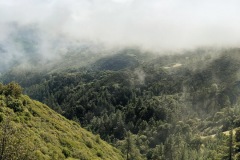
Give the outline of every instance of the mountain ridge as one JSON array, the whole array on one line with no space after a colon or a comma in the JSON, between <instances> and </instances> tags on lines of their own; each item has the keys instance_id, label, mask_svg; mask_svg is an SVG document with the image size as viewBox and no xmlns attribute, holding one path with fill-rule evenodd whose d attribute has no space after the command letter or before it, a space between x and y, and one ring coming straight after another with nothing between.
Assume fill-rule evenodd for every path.
<instances>
[{"instance_id":1,"label":"mountain ridge","mask_svg":"<svg viewBox=\"0 0 240 160\"><path fill-rule=\"evenodd\" d=\"M190 157L185 159L195 159L200 156L203 159L221 159L228 154L227 148L229 136L217 136L213 139L203 139L200 137L220 133L240 126L240 110L239 71L240 61L239 56L240 52L239 49L231 49L215 50L203 49L176 55L159 55L154 58L150 55L133 50L124 50L127 52L121 52L114 55L109 55L88 65L88 67L79 68L75 68L50 72L31 72L24 74L11 72L3 76L4 83L15 80L24 86L25 92L31 97L47 104L56 111L68 118L80 122L83 127L99 135L105 140L115 146L132 159L146 159L150 160L161 159L181 159L181 157ZM126 144L132 146L126 149ZM222 152L216 152L220 147Z\"/></svg>"},{"instance_id":2,"label":"mountain ridge","mask_svg":"<svg viewBox=\"0 0 240 160\"><path fill-rule=\"evenodd\" d=\"M35 100L31 100L28 96L17 93L16 96L13 95L14 91L9 95L6 90L10 88L17 91L20 87L16 83L11 83L5 86L1 85L0 86L6 89L0 89L2 94L0 96L0 116L1 122L0 137L4 139L5 131L3 126L7 126L9 129L8 133L14 130L15 133L9 135L12 140L17 136L23 137L24 143L20 143L28 154L28 159L47 159L51 160L56 159L82 159L80 160L104 159L108 160L123 159L123 156L120 151L106 143L105 141L101 140L99 136L95 136L91 133L81 128L79 124L73 121L68 120L64 117L58 114L45 105ZM11 143L6 143L7 146L16 146L15 142ZM13 157L13 159L21 159L21 157ZM22 130L24 134L17 131ZM0 147L1 152L4 149Z\"/></svg>"}]
</instances>

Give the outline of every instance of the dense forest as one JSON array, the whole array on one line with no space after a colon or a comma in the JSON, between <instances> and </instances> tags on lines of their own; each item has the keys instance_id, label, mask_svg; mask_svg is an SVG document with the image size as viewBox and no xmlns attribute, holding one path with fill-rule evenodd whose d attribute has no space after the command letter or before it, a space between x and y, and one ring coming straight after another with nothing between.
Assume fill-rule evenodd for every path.
<instances>
[{"instance_id":1,"label":"dense forest","mask_svg":"<svg viewBox=\"0 0 240 160\"><path fill-rule=\"evenodd\" d=\"M239 159L240 145L240 107L240 79L239 75L240 61L240 49L199 49L191 51L186 51L180 54L167 54L161 55L143 52L137 49L125 49L113 54L93 60L88 64L71 67L61 66L64 60L51 69L45 70L17 70L17 68L5 73L1 78L3 83L14 81L18 82L24 88L24 92L32 98L44 103L67 118L75 121L88 130L92 132L121 150L127 160L141 159L156 160L178 160ZM67 61L71 61L71 56Z\"/></svg>"}]
</instances>

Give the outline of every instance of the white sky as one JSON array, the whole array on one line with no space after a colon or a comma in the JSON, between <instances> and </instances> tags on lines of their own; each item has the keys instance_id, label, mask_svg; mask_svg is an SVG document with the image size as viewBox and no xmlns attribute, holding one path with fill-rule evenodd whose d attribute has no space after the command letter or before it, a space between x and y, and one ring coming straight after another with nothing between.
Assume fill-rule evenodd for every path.
<instances>
[{"instance_id":1,"label":"white sky","mask_svg":"<svg viewBox=\"0 0 240 160\"><path fill-rule=\"evenodd\" d=\"M144 48L157 50L164 49L175 49L190 48L206 46L229 47L235 47L240 45L240 0L16 0L0 0L0 39L4 37L9 31L6 25L10 22L16 22L22 25L36 24L46 35L52 36L62 34L72 39L85 40L104 43L110 46L127 46L136 45Z\"/></svg>"}]
</instances>

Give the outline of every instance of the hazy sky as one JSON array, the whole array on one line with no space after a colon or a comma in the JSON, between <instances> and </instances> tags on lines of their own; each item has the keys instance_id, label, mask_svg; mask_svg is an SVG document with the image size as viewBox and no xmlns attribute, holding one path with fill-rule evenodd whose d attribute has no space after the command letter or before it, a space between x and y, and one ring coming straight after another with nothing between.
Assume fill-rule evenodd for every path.
<instances>
[{"instance_id":1,"label":"hazy sky","mask_svg":"<svg viewBox=\"0 0 240 160\"><path fill-rule=\"evenodd\" d=\"M20 26L36 25L46 39L42 38L44 40L51 40L51 38L59 35L63 35L71 39L86 40L92 41L97 43L100 42L112 46L141 46L148 49L168 49L191 48L205 46L232 47L239 46L240 42L240 0L0 0L0 40L6 38L10 31L12 32L6 24L13 22L17 22Z\"/></svg>"}]
</instances>

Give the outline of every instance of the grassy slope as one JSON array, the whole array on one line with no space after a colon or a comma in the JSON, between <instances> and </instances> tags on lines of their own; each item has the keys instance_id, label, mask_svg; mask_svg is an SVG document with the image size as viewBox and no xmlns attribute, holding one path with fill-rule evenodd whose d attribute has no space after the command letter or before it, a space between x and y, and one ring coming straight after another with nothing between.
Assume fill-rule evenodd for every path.
<instances>
[{"instance_id":1,"label":"grassy slope","mask_svg":"<svg viewBox=\"0 0 240 160\"><path fill-rule=\"evenodd\" d=\"M45 105L37 101L32 100L27 96L23 95L19 98L23 102L25 102L24 111L20 112L13 112L13 110L7 107L0 103L0 113L3 119L11 119L13 124L17 126L23 127L26 133L30 135L28 138L28 143L30 143L25 145L31 145L35 147L34 153L38 158L36 159L66 159L66 157L69 159L87 159L92 160L96 159L119 160L123 159L122 154L116 149L110 145L103 141L99 139L99 137L95 136L91 133L80 127L80 125L75 122L68 120L62 116L58 114ZM64 155L64 152L67 152L69 156ZM1 97L2 99L5 97Z\"/></svg>"},{"instance_id":2,"label":"grassy slope","mask_svg":"<svg viewBox=\"0 0 240 160\"><path fill-rule=\"evenodd\" d=\"M205 136L201 136L202 139L209 138L213 138L217 135L216 134L212 134L212 135ZM224 135L229 136L230 135L230 131L231 130L222 132ZM233 135L235 135L236 131L236 130L240 129L240 127L236 128L235 127L232 131Z\"/></svg>"}]
</instances>

